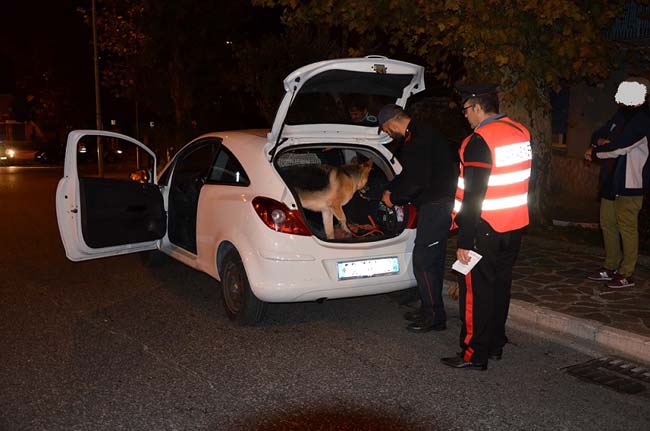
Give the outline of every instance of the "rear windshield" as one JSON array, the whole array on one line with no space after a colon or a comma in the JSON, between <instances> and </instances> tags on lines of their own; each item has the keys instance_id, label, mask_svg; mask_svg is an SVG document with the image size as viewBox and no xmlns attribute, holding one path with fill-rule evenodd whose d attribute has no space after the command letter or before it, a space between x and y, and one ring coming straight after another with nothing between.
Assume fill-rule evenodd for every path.
<instances>
[{"instance_id":1,"label":"rear windshield","mask_svg":"<svg viewBox=\"0 0 650 431\"><path fill-rule=\"evenodd\" d=\"M337 70L330 70L309 79L296 96L287 114L286 125L317 124L347 124L371 127L377 127L377 114L381 107L387 104L393 103L402 96L404 88L412 81L413 76L409 74L384 74Z\"/></svg>"}]
</instances>

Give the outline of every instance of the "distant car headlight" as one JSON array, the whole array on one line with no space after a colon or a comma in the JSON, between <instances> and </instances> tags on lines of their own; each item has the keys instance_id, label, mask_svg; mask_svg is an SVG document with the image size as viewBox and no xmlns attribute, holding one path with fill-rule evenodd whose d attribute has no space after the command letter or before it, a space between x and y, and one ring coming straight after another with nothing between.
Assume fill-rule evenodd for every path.
<instances>
[{"instance_id":1,"label":"distant car headlight","mask_svg":"<svg viewBox=\"0 0 650 431\"><path fill-rule=\"evenodd\" d=\"M13 158L15 155L15 150L11 149L7 149L9 150L6 150L6 154L11 158Z\"/></svg>"}]
</instances>

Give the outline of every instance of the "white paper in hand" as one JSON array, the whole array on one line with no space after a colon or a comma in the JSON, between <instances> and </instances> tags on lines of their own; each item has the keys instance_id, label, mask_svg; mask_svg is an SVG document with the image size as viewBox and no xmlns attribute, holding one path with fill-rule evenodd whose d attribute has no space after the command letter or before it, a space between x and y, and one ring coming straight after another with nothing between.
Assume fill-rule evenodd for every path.
<instances>
[{"instance_id":1,"label":"white paper in hand","mask_svg":"<svg viewBox=\"0 0 650 431\"><path fill-rule=\"evenodd\" d=\"M468 264L461 263L459 260L456 260L452 266L452 269L466 276L480 260L483 256L470 249L469 253L470 259Z\"/></svg>"}]
</instances>

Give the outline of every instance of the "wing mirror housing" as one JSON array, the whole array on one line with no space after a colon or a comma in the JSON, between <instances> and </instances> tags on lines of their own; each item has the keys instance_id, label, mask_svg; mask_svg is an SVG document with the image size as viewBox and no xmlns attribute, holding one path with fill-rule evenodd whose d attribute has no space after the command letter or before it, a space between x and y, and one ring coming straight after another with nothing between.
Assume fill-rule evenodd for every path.
<instances>
[{"instance_id":1,"label":"wing mirror housing","mask_svg":"<svg viewBox=\"0 0 650 431\"><path fill-rule=\"evenodd\" d=\"M147 169L137 169L139 170L132 171L129 175L129 179L132 181L144 184L149 183L152 177L151 172Z\"/></svg>"}]
</instances>

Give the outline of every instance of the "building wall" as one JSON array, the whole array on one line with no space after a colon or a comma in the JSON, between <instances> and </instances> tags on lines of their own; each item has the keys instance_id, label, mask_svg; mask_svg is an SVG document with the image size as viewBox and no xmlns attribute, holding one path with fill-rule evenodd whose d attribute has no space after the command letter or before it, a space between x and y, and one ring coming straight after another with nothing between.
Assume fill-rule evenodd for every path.
<instances>
[{"instance_id":1,"label":"building wall","mask_svg":"<svg viewBox=\"0 0 650 431\"><path fill-rule=\"evenodd\" d=\"M13 99L13 96L9 94L0 94L0 120L3 119L8 119L10 116L10 110Z\"/></svg>"},{"instance_id":2,"label":"building wall","mask_svg":"<svg viewBox=\"0 0 650 431\"><path fill-rule=\"evenodd\" d=\"M581 159L564 155L554 154L552 158L551 169L551 189L554 194L574 197L576 200L585 201L592 201L598 198L598 179L600 166L597 162L589 164L585 164Z\"/></svg>"},{"instance_id":3,"label":"building wall","mask_svg":"<svg viewBox=\"0 0 650 431\"><path fill-rule=\"evenodd\" d=\"M590 143L591 136L595 130L603 125L616 111L617 107L614 98L619 83L627 77L625 71L620 71L613 74L611 78L601 86L591 86L584 84L572 86L569 102L567 136L566 135L567 156L582 159L585 151Z\"/></svg>"}]
</instances>

